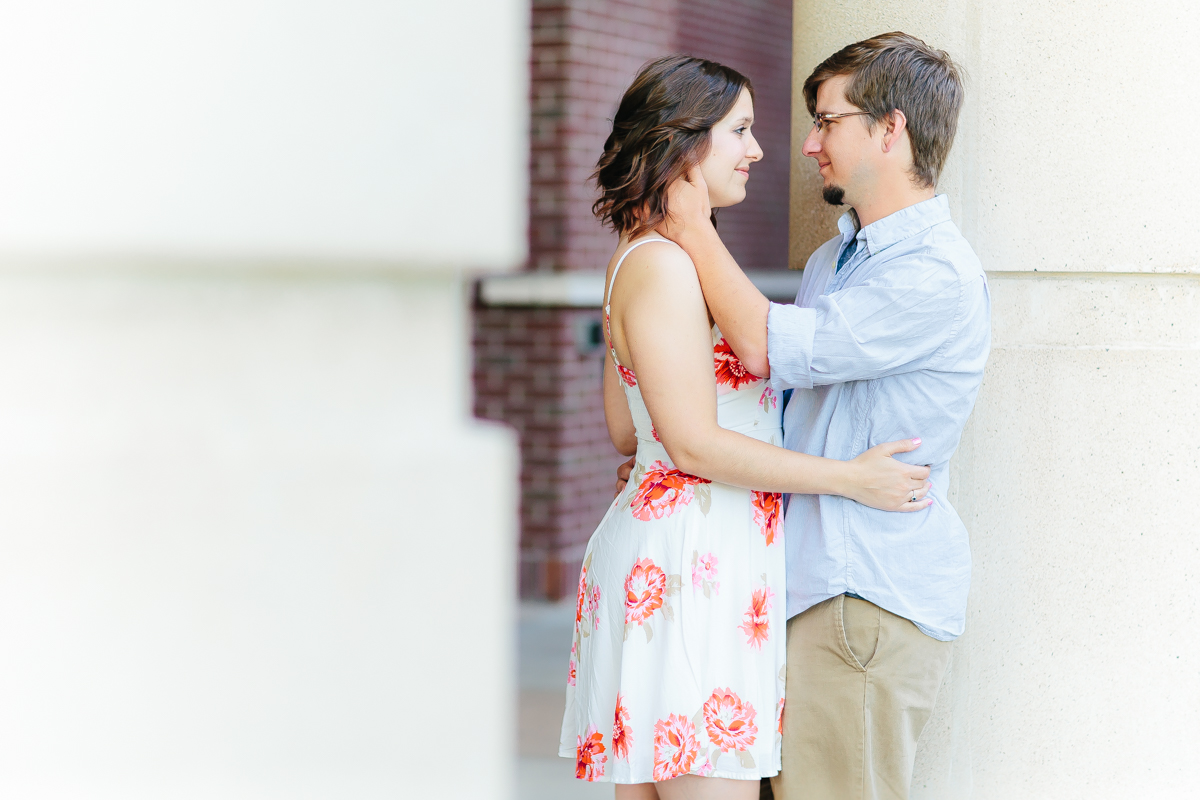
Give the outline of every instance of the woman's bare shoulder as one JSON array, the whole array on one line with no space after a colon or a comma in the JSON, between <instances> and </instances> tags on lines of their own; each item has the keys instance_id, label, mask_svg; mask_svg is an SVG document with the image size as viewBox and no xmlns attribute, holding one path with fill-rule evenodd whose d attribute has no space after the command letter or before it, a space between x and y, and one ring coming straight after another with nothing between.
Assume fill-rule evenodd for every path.
<instances>
[{"instance_id":1,"label":"woman's bare shoulder","mask_svg":"<svg viewBox=\"0 0 1200 800\"><path fill-rule=\"evenodd\" d=\"M699 290L699 280L692 260L680 246L667 240L649 242L639 246L627 255L617 276L613 289L614 293L634 288L643 291L654 291L661 288L676 291L692 285Z\"/></svg>"}]
</instances>

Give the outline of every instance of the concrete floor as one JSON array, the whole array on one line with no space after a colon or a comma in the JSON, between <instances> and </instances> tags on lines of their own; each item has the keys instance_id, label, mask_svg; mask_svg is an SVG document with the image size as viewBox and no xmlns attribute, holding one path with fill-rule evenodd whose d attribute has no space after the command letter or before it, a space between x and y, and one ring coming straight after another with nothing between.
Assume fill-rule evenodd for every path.
<instances>
[{"instance_id":1,"label":"concrete floor","mask_svg":"<svg viewBox=\"0 0 1200 800\"><path fill-rule=\"evenodd\" d=\"M573 631L575 606L574 597L559 603L522 603L519 615L519 731L518 800L594 800L613 797L613 784L591 784L574 778L574 760L557 757L558 739L562 721L567 668Z\"/></svg>"}]
</instances>

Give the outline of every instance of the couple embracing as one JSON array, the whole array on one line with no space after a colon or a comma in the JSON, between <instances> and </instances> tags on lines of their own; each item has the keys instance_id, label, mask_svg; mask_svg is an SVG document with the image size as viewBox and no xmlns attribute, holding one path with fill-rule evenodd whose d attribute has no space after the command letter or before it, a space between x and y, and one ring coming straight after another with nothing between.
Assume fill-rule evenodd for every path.
<instances>
[{"instance_id":1,"label":"couple embracing","mask_svg":"<svg viewBox=\"0 0 1200 800\"><path fill-rule=\"evenodd\" d=\"M616 783L616 800L757 799L760 779L769 777L779 800L847 800L908 797L916 748L949 661L950 643L963 632L971 566L967 532L946 498L949 463L976 397L990 345L989 298L981 264L950 218L946 198L934 191L954 135L964 90L951 58L910 36L892 32L848 46L819 65L803 86L813 123L802 152L818 162L827 203L848 206L837 235L809 257L795 305L771 304L746 278L718 237L713 210L743 201L751 165L764 156L753 136L753 90L747 78L720 64L683 56L662 58L644 67L621 101L595 175L602 193L593 210L621 235L606 281L604 324L611 362L604 374L604 408L612 441L631 460L627 481L589 542L582 568L560 755L576 758L578 778Z\"/></svg>"}]
</instances>

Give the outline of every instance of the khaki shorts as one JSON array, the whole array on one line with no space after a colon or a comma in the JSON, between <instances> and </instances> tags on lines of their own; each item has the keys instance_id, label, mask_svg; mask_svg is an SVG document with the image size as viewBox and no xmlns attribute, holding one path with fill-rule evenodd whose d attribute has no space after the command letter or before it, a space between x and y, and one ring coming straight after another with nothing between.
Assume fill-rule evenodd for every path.
<instances>
[{"instance_id":1,"label":"khaki shorts","mask_svg":"<svg viewBox=\"0 0 1200 800\"><path fill-rule=\"evenodd\" d=\"M787 630L786 704L783 725L782 772L771 781L776 800L908 800L918 740L930 716L950 657L951 643L938 641L922 633L912 622L860 599L842 595L827 600L790 619Z\"/></svg>"}]
</instances>

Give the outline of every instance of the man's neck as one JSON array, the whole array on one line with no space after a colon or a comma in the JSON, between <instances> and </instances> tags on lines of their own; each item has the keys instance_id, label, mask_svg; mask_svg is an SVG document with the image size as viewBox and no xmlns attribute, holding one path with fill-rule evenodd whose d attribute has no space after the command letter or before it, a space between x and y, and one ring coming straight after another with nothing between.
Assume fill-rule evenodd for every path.
<instances>
[{"instance_id":1,"label":"man's neck","mask_svg":"<svg viewBox=\"0 0 1200 800\"><path fill-rule=\"evenodd\" d=\"M909 207L933 198L936 193L935 188L917 189L906 181L904 186L895 187L890 190L878 190L870 194L867 199L852 203L853 209L857 215L860 228L865 227L892 214Z\"/></svg>"}]
</instances>

